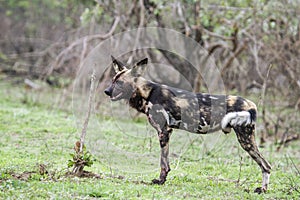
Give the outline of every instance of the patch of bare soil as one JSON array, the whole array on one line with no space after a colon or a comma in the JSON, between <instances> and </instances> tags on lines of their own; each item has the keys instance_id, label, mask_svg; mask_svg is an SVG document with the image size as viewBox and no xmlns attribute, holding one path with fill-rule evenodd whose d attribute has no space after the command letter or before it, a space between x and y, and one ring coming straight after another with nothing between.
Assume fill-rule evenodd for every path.
<instances>
[{"instance_id":1,"label":"patch of bare soil","mask_svg":"<svg viewBox=\"0 0 300 200\"><path fill-rule=\"evenodd\" d=\"M14 178L19 180L26 181L31 178L33 174L37 174L37 172L33 171L24 171L26 172L18 173L11 173L10 175Z\"/></svg>"},{"instance_id":2,"label":"patch of bare soil","mask_svg":"<svg viewBox=\"0 0 300 200\"><path fill-rule=\"evenodd\" d=\"M55 180L60 176L62 175L60 175L55 172L49 172L46 165L42 164L39 164L38 167L39 168L35 171L25 171L20 173L10 172L8 173L12 178L24 181L27 181L37 175L46 177L44 178L39 179L42 180L48 179ZM79 177L79 175L69 171L67 172L63 175L61 176L67 177L74 177L87 178L91 178L102 179L103 177L99 174L83 170ZM4 182L4 179L0 179L0 184L3 180Z\"/></svg>"},{"instance_id":3,"label":"patch of bare soil","mask_svg":"<svg viewBox=\"0 0 300 200\"><path fill-rule=\"evenodd\" d=\"M102 179L103 177L101 175L91 172L83 170L83 172L79 175L75 173L71 172L68 172L64 175L67 177L73 177L88 178L93 178Z\"/></svg>"},{"instance_id":4,"label":"patch of bare soil","mask_svg":"<svg viewBox=\"0 0 300 200\"><path fill-rule=\"evenodd\" d=\"M31 171L25 171L20 173L10 172L6 173L9 175L14 179L20 180L23 181L28 181L31 179L33 179L41 181L49 180L56 181L60 180L61 177L68 178L73 178L75 177L93 179L102 179L109 178L121 180L125 179L125 177L121 175L107 175L99 174L84 170L80 173L80 175L71 171L68 171L64 173L62 173L55 171L50 171L48 170L46 165L42 164L38 164L37 166L37 170ZM132 180L131 182L135 184L152 185L152 182L148 182L142 181ZM0 183L4 182L4 181L8 179L0 179Z\"/></svg>"}]
</instances>

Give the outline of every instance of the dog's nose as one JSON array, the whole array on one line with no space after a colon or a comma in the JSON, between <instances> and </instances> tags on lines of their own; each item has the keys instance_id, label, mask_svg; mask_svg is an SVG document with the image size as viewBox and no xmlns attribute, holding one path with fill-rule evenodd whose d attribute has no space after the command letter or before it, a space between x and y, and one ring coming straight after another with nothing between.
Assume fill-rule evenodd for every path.
<instances>
[{"instance_id":1,"label":"dog's nose","mask_svg":"<svg viewBox=\"0 0 300 200\"><path fill-rule=\"evenodd\" d=\"M106 88L104 91L105 94L109 96L111 96L112 91L111 88Z\"/></svg>"}]
</instances>

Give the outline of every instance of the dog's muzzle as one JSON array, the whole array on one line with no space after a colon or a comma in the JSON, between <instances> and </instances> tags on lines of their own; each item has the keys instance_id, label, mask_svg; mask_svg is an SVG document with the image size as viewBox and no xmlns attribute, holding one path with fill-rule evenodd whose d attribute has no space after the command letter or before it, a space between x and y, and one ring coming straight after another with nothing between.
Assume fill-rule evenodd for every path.
<instances>
[{"instance_id":1,"label":"dog's muzzle","mask_svg":"<svg viewBox=\"0 0 300 200\"><path fill-rule=\"evenodd\" d=\"M113 91L111 87L109 87L105 89L104 92L105 94L111 97L112 95L112 91Z\"/></svg>"}]
</instances>

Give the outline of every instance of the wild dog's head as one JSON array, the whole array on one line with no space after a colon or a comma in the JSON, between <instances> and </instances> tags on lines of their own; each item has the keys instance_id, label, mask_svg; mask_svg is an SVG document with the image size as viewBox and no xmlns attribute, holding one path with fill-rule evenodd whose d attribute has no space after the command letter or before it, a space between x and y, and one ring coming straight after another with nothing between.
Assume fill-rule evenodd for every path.
<instances>
[{"instance_id":1,"label":"wild dog's head","mask_svg":"<svg viewBox=\"0 0 300 200\"><path fill-rule=\"evenodd\" d=\"M130 99L130 98L136 90L137 89L137 85L136 84L137 80L141 75L145 68L148 62L148 59L146 58L138 62L130 69L127 68L123 63L116 59L112 56L112 65L116 73L117 74L113 77L111 85L107 88L105 89L104 93L110 97L112 101L116 101L122 99Z\"/></svg>"}]
</instances>

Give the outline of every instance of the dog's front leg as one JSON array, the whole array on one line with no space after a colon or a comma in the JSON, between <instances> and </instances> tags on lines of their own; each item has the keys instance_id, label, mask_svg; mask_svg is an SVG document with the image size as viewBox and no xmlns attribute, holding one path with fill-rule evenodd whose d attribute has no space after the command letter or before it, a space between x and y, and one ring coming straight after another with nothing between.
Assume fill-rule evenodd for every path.
<instances>
[{"instance_id":1,"label":"dog's front leg","mask_svg":"<svg viewBox=\"0 0 300 200\"><path fill-rule=\"evenodd\" d=\"M155 105L149 104L148 107L147 116L150 123L157 131L161 150L160 157L160 167L161 169L159 178L157 179L152 180L152 183L157 184L163 184L166 182L167 176L170 170L169 159L169 141L172 131L172 129L168 127L169 119L168 113L165 111L161 105Z\"/></svg>"},{"instance_id":2,"label":"dog's front leg","mask_svg":"<svg viewBox=\"0 0 300 200\"><path fill-rule=\"evenodd\" d=\"M171 134L172 130L172 129L165 128L160 132L158 132L158 134L161 150L161 158L160 162L161 170L159 179L156 179L152 180L152 183L157 184L164 184L165 181L169 171L170 171L169 160L168 155L169 157L169 138Z\"/></svg>"},{"instance_id":3,"label":"dog's front leg","mask_svg":"<svg viewBox=\"0 0 300 200\"><path fill-rule=\"evenodd\" d=\"M159 105L150 105L147 114L148 119L151 125L157 130L161 149L161 157L160 162L161 170L159 178L157 179L152 180L152 183L157 184L163 184L166 180L167 175L170 170L169 161L168 154L169 156L169 139L172 132L172 129L168 127L168 116L165 110Z\"/></svg>"}]
</instances>

